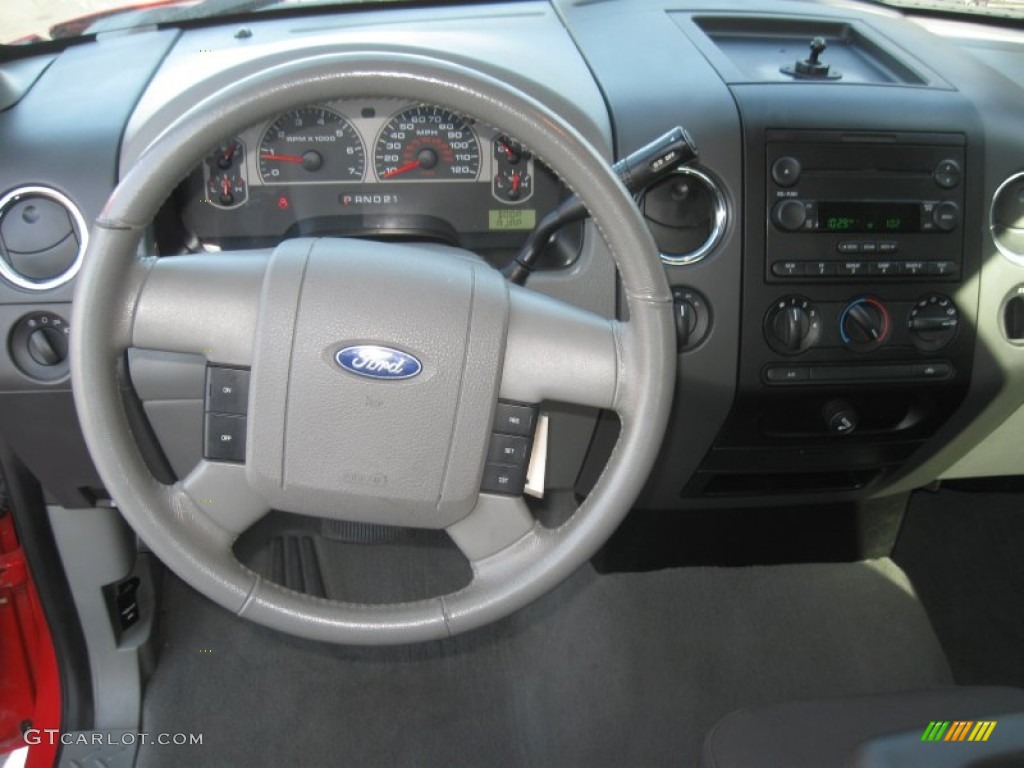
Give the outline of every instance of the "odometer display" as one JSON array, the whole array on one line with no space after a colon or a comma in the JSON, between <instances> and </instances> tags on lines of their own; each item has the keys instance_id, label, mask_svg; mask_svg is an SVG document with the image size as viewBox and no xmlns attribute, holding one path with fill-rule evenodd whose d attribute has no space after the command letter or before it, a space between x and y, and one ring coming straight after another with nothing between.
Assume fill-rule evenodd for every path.
<instances>
[{"instance_id":1,"label":"odometer display","mask_svg":"<svg viewBox=\"0 0 1024 768\"><path fill-rule=\"evenodd\" d=\"M260 143L258 160L260 177L264 183L357 182L362 181L365 170L365 156L362 141L347 119L332 110L319 106L310 106L293 110L278 117L265 131Z\"/></svg>"},{"instance_id":2,"label":"odometer display","mask_svg":"<svg viewBox=\"0 0 1024 768\"><path fill-rule=\"evenodd\" d=\"M439 107L419 106L402 112L390 120L383 128L377 141L374 158L376 175L380 181L407 181L430 180L473 181L479 177L481 157L477 138L465 119Z\"/></svg>"}]
</instances>

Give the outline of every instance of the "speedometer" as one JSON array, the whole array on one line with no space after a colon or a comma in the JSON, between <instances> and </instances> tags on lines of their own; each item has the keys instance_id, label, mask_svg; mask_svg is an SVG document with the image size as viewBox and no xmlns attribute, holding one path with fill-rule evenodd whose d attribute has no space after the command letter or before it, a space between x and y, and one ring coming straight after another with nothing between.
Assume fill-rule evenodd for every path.
<instances>
[{"instance_id":1,"label":"speedometer","mask_svg":"<svg viewBox=\"0 0 1024 768\"><path fill-rule=\"evenodd\" d=\"M307 182L357 182L362 180L365 169L365 159L362 141L346 118L331 110L317 105L293 110L278 117L264 132L260 145L258 158L260 178L265 184Z\"/></svg>"},{"instance_id":2,"label":"speedometer","mask_svg":"<svg viewBox=\"0 0 1024 768\"><path fill-rule=\"evenodd\" d=\"M439 107L419 106L401 112L386 124L379 135L375 152L375 170L379 180L434 180L475 181L479 175L481 158L477 138L465 119Z\"/></svg>"}]
</instances>

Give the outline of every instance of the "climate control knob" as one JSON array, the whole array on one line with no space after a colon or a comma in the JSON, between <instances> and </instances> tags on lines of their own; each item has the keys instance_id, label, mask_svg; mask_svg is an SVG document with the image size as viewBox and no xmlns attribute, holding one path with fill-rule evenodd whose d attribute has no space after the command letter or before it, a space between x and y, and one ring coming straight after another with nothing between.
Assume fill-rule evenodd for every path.
<instances>
[{"instance_id":1,"label":"climate control knob","mask_svg":"<svg viewBox=\"0 0 1024 768\"><path fill-rule=\"evenodd\" d=\"M889 336L891 328L890 314L884 304L877 299L870 297L861 297L850 302L841 313L839 323L840 336L844 344L852 350L863 352L874 350L886 342Z\"/></svg>"},{"instance_id":2,"label":"climate control knob","mask_svg":"<svg viewBox=\"0 0 1024 768\"><path fill-rule=\"evenodd\" d=\"M919 350L926 352L937 351L951 342L955 336L959 325L958 309L949 297L939 294L932 294L919 300L911 310L908 317L908 326L912 341Z\"/></svg>"},{"instance_id":3,"label":"climate control knob","mask_svg":"<svg viewBox=\"0 0 1024 768\"><path fill-rule=\"evenodd\" d=\"M779 353L789 355L798 354L808 349L816 343L820 335L820 312L809 300L801 296L790 296L779 300L769 311L764 322L765 337L772 349Z\"/></svg>"}]
</instances>

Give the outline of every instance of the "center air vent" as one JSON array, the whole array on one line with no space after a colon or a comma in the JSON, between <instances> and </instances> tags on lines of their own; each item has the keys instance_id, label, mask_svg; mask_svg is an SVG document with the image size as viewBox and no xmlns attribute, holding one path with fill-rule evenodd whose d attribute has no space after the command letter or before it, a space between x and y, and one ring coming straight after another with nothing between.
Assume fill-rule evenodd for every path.
<instances>
[{"instance_id":1,"label":"center air vent","mask_svg":"<svg viewBox=\"0 0 1024 768\"><path fill-rule=\"evenodd\" d=\"M1009 259L1024 266L1024 172L1011 176L1002 183L994 195L990 212L990 226L995 243L1000 252Z\"/></svg>"},{"instance_id":2,"label":"center air vent","mask_svg":"<svg viewBox=\"0 0 1024 768\"><path fill-rule=\"evenodd\" d=\"M10 283L25 290L40 291L55 288L71 280L80 269L89 236L84 219L74 203L64 195L50 188L38 186L26 186L7 193L0 201L0 275Z\"/></svg>"},{"instance_id":3,"label":"center air vent","mask_svg":"<svg viewBox=\"0 0 1024 768\"><path fill-rule=\"evenodd\" d=\"M704 172L690 168L680 168L671 175L649 188L640 199L640 207L665 263L671 265L682 265L699 261L717 245L725 231L727 212L725 198L717 184Z\"/></svg>"}]
</instances>

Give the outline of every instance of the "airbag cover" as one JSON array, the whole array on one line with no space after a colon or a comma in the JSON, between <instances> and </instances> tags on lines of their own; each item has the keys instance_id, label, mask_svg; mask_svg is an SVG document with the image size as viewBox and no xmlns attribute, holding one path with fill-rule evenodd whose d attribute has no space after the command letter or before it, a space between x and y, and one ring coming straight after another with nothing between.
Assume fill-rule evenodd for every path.
<instances>
[{"instance_id":1,"label":"airbag cover","mask_svg":"<svg viewBox=\"0 0 1024 768\"><path fill-rule=\"evenodd\" d=\"M508 318L508 292L500 274L463 251L352 240L290 240L275 251L266 274L254 352L250 399L247 471L250 480L274 508L320 516L419 527L445 527L467 515L475 504L496 400ZM368 376L365 361L352 348L379 347L383 356Z\"/></svg>"}]
</instances>

